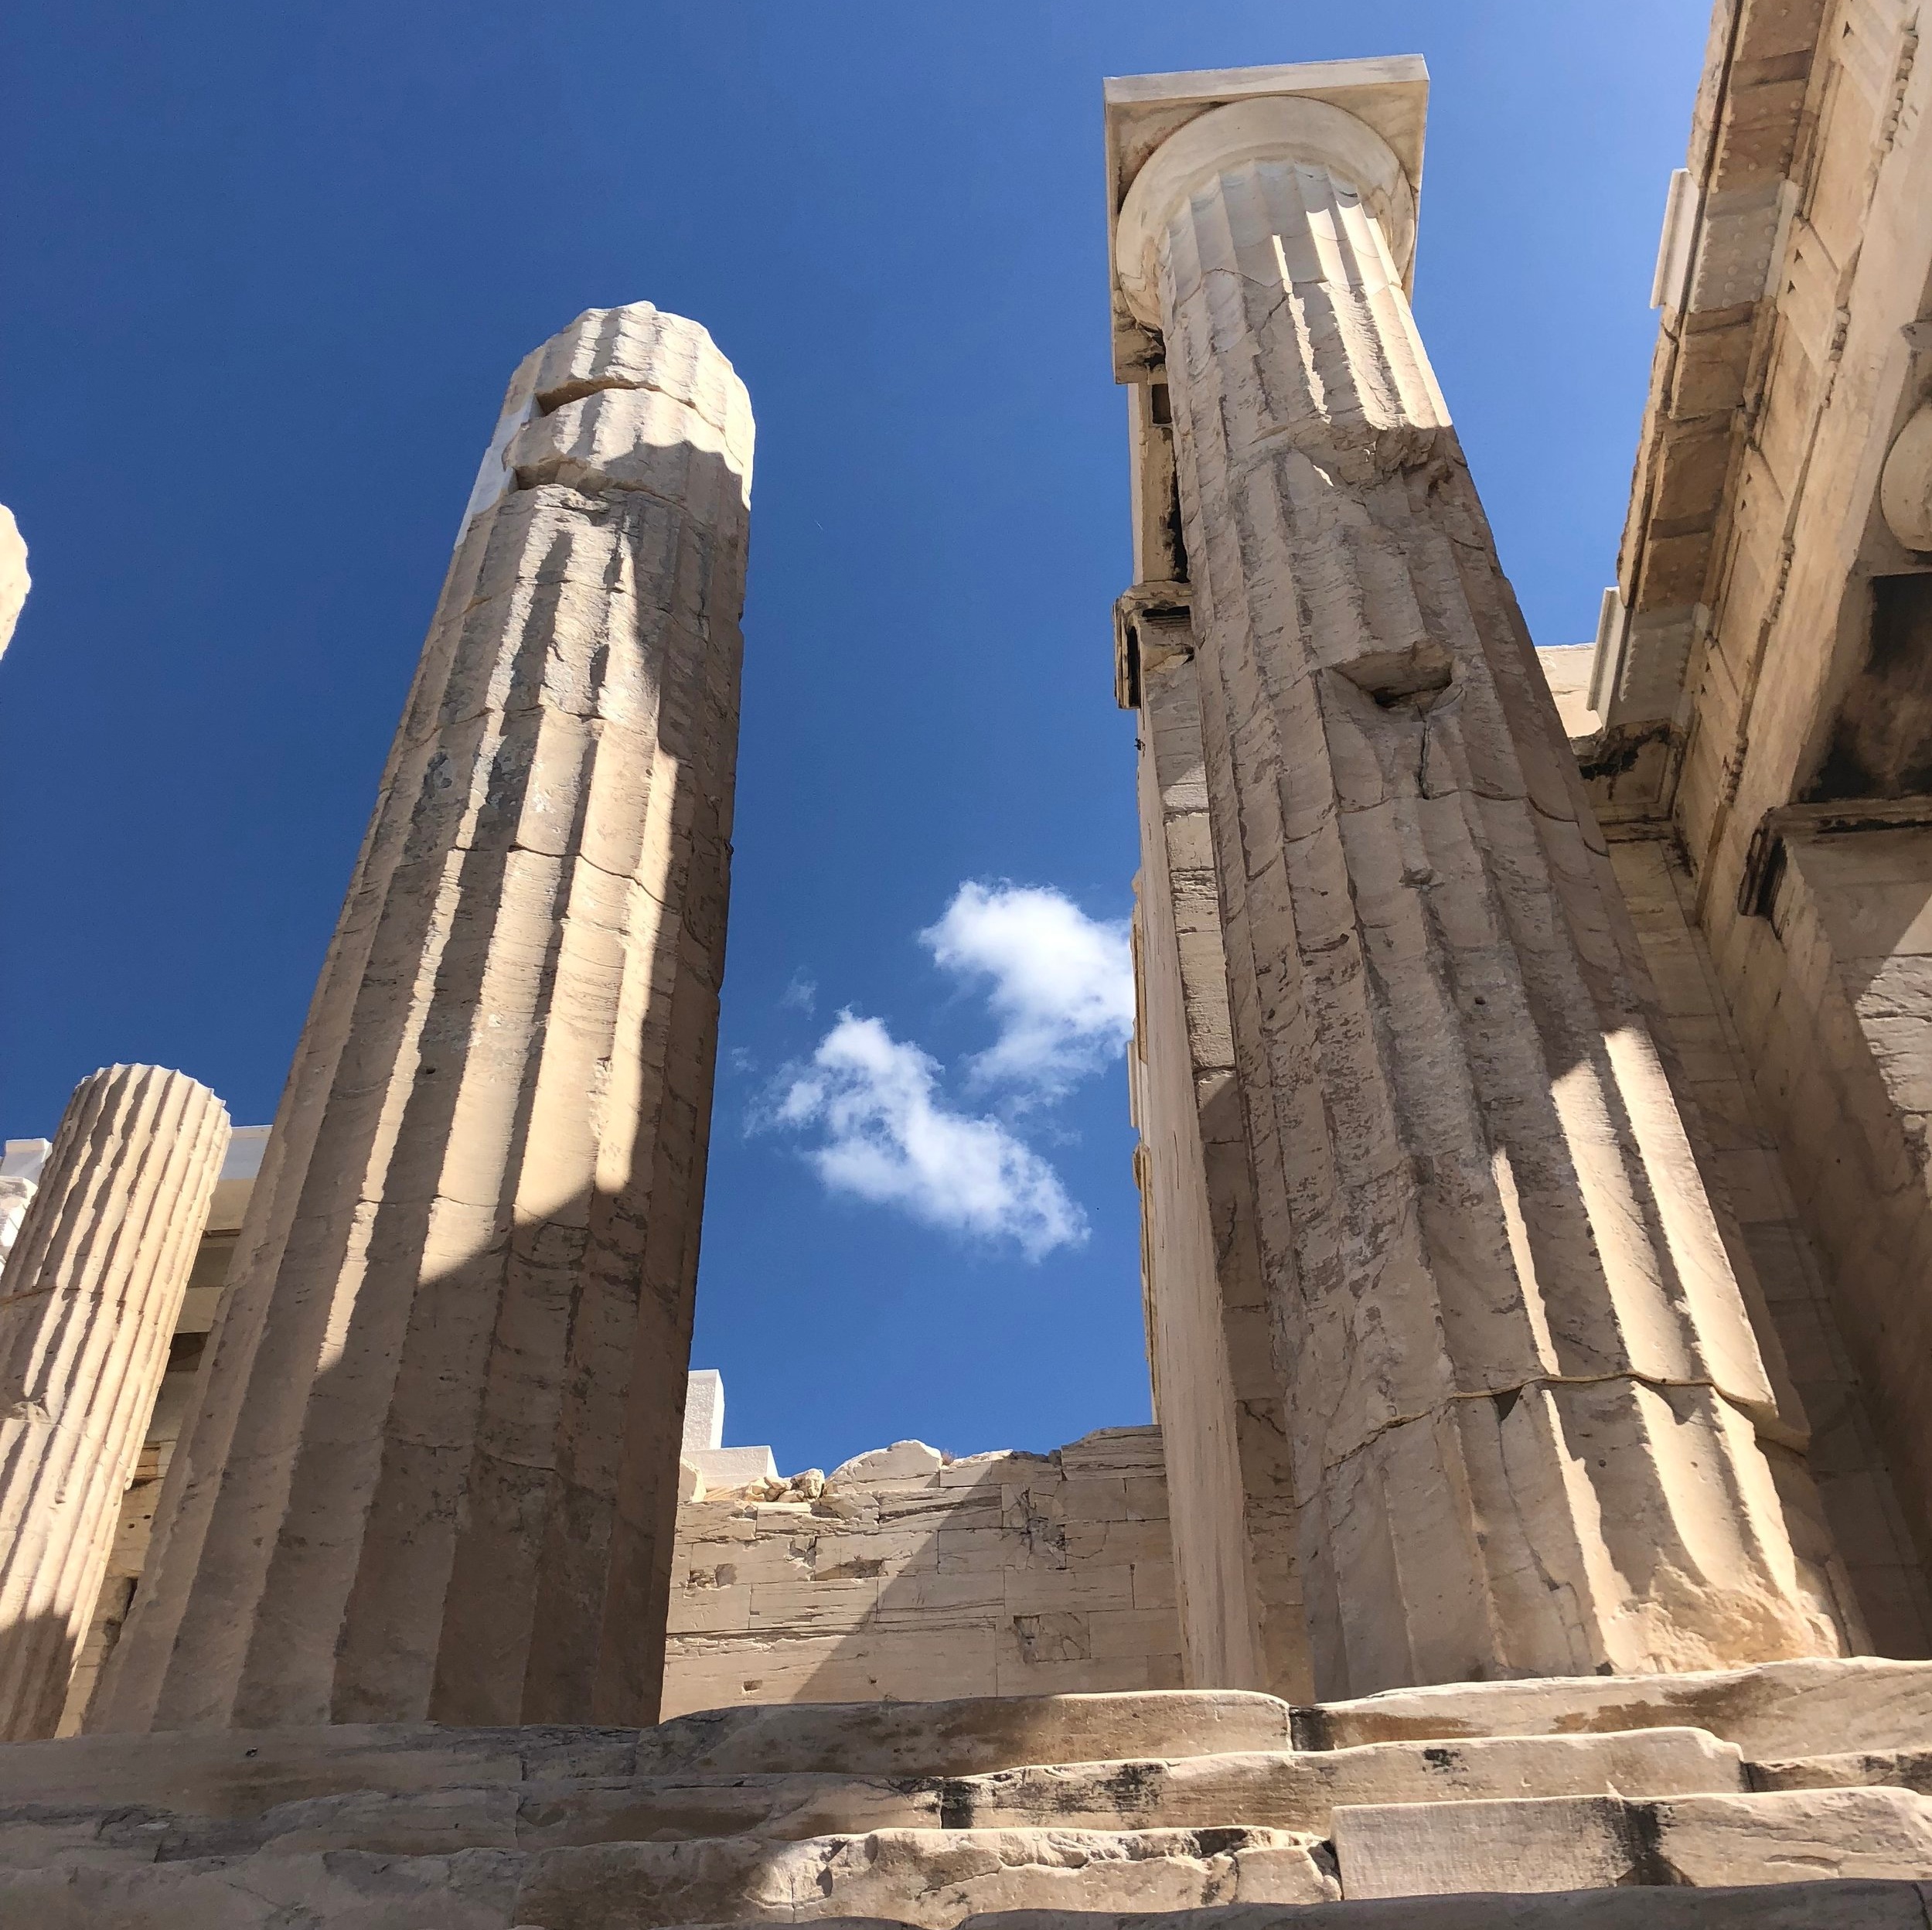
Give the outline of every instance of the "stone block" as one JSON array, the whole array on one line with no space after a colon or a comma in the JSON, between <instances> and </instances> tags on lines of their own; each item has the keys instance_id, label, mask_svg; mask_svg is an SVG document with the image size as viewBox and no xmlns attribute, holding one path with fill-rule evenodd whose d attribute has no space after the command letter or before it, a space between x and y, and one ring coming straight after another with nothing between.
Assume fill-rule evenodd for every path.
<instances>
[{"instance_id":1,"label":"stone block","mask_svg":"<svg viewBox=\"0 0 1932 1930\"><path fill-rule=\"evenodd\" d=\"M1068 1481L1064 1489L1061 1505L1068 1520L1102 1521L1126 1521L1130 1519L1127 1477L1110 1476Z\"/></svg>"},{"instance_id":2,"label":"stone block","mask_svg":"<svg viewBox=\"0 0 1932 1930\"><path fill-rule=\"evenodd\" d=\"M1490 1894L1407 1898L1396 1908L1371 1900L1248 1911L1220 1911L1211 1915L1014 1911L968 1921L962 1930L1202 1930L1217 1925L1225 1930L1922 1930L1932 1887L1911 1883L1847 1881L1712 1890L1634 1889L1507 1896Z\"/></svg>"},{"instance_id":3,"label":"stone block","mask_svg":"<svg viewBox=\"0 0 1932 1930\"><path fill-rule=\"evenodd\" d=\"M727 1495L775 1477L778 1472L769 1446L725 1448L687 1447L682 1451L683 1460L693 1466L702 1477L708 1495Z\"/></svg>"},{"instance_id":4,"label":"stone block","mask_svg":"<svg viewBox=\"0 0 1932 1930\"><path fill-rule=\"evenodd\" d=\"M947 1785L949 1809L980 1826L1032 1826L1058 1819L1090 1827L1210 1826L1230 1820L1327 1836L1337 1807L1378 1804L1422 1805L1536 1795L1668 1796L1743 1792L1745 1772L1738 1751L1694 1731L1659 1731L1613 1736L1488 1739L1457 1745L1382 1744L1330 1753L1251 1752L1171 1760L1055 1764L954 1781Z\"/></svg>"},{"instance_id":5,"label":"stone block","mask_svg":"<svg viewBox=\"0 0 1932 1930\"><path fill-rule=\"evenodd\" d=\"M812 1563L816 1546L808 1539L802 1549L795 1537L765 1537L745 1542L711 1542L680 1546L679 1568L686 1590L701 1594L712 1589L744 1585L782 1583L811 1584L815 1572Z\"/></svg>"},{"instance_id":6,"label":"stone block","mask_svg":"<svg viewBox=\"0 0 1932 1930\"><path fill-rule=\"evenodd\" d=\"M132 1870L73 1868L0 1874L0 1930L278 1930L297 1924L350 1930L413 1930L432 1923L437 1930L511 1930L524 1860L512 1852L486 1850L441 1856L398 1857L363 1852L257 1855L227 1864L164 1864Z\"/></svg>"},{"instance_id":7,"label":"stone block","mask_svg":"<svg viewBox=\"0 0 1932 1930\"><path fill-rule=\"evenodd\" d=\"M1074 1609L1130 1611L1133 1606L1132 1569L1123 1567L1107 1569L1046 1569L1009 1573L1006 1579L1006 1605L1014 1613L1039 1613Z\"/></svg>"},{"instance_id":8,"label":"stone block","mask_svg":"<svg viewBox=\"0 0 1932 1930\"><path fill-rule=\"evenodd\" d=\"M1100 1476L1151 1475L1164 1479L1165 1465L1160 1430L1153 1427L1099 1430L1059 1450L1061 1471L1069 1481Z\"/></svg>"},{"instance_id":9,"label":"stone block","mask_svg":"<svg viewBox=\"0 0 1932 1930\"><path fill-rule=\"evenodd\" d=\"M1832 1754L1754 1762L1749 1768L1752 1788L1765 1791L1884 1785L1932 1795L1932 1746L1920 1749L1850 1751Z\"/></svg>"},{"instance_id":10,"label":"stone block","mask_svg":"<svg viewBox=\"0 0 1932 1930\"><path fill-rule=\"evenodd\" d=\"M949 1488L973 1487L985 1482L1003 1483L1017 1480L1021 1482L1043 1475L1051 1476L1051 1463L1048 1458L1018 1452L997 1451L960 1458L946 1465L939 1471L941 1485Z\"/></svg>"},{"instance_id":11,"label":"stone block","mask_svg":"<svg viewBox=\"0 0 1932 1930\"><path fill-rule=\"evenodd\" d=\"M1171 1536L1166 1521L1147 1521L1069 1519L1064 1526L1063 1546L1070 1564L1093 1563L1105 1566L1146 1563L1150 1565L1171 1562Z\"/></svg>"},{"instance_id":12,"label":"stone block","mask_svg":"<svg viewBox=\"0 0 1932 1930\"><path fill-rule=\"evenodd\" d=\"M1031 1656L1017 1631L1009 1631L1010 1641L997 1653L997 1691L1002 1696L1053 1696L1060 1697L1143 1690L1148 1686L1149 1669L1146 1657L1130 1657L1102 1660L1075 1652Z\"/></svg>"},{"instance_id":13,"label":"stone block","mask_svg":"<svg viewBox=\"0 0 1932 1930\"><path fill-rule=\"evenodd\" d=\"M980 1571L1002 1572L1017 1564L1017 1553L1010 1536L997 1526L982 1528L940 1528L936 1533L937 1571L942 1574Z\"/></svg>"},{"instance_id":14,"label":"stone block","mask_svg":"<svg viewBox=\"0 0 1932 1930\"><path fill-rule=\"evenodd\" d=\"M1702 1795L1641 1803L1607 1795L1337 1809L1333 1843L1345 1894L1351 1899L1482 1891L1522 1893L1647 1886L1709 1887L1787 1881L1796 1870L1808 1877L1911 1881L1932 1876L1932 1803L1908 1791L1872 1788L1738 1795Z\"/></svg>"},{"instance_id":15,"label":"stone block","mask_svg":"<svg viewBox=\"0 0 1932 1930\"><path fill-rule=\"evenodd\" d=\"M1174 1572L1171 1561L1135 1565L1133 1570L1133 1598L1135 1608L1141 1609L1160 1608L1174 1611L1177 1605L1177 1592Z\"/></svg>"},{"instance_id":16,"label":"stone block","mask_svg":"<svg viewBox=\"0 0 1932 1930\"><path fill-rule=\"evenodd\" d=\"M1855 1657L1768 1663L1753 1669L1661 1675L1459 1684L1401 1691L1297 1712L1297 1732L1304 1747L1337 1748L1375 1741L1622 1730L1647 1727L1695 1727L1739 1745L1748 1758L1787 1758L1862 1748L1914 1748L1932 1740L1932 1663Z\"/></svg>"},{"instance_id":17,"label":"stone block","mask_svg":"<svg viewBox=\"0 0 1932 1930\"><path fill-rule=\"evenodd\" d=\"M1337 1895L1317 1845L1265 1831L1232 1829L1202 1833L892 1830L782 1845L742 1840L687 1843L609 1845L546 1852L531 1858L516 1901L521 1921L586 1930L646 1930L687 1924L806 1920L854 1915L946 1930L976 1913L1028 1908L1068 1909L1198 1908L1214 1903L1297 1904Z\"/></svg>"},{"instance_id":18,"label":"stone block","mask_svg":"<svg viewBox=\"0 0 1932 1930\"><path fill-rule=\"evenodd\" d=\"M826 1478L828 1484L874 1485L886 1482L924 1478L938 1475L944 1465L943 1455L925 1444L915 1441L902 1441L887 1448L871 1451L850 1459L832 1470Z\"/></svg>"},{"instance_id":19,"label":"stone block","mask_svg":"<svg viewBox=\"0 0 1932 1930\"><path fill-rule=\"evenodd\" d=\"M520 1782L529 1752L565 1736L576 1746L594 1742L615 1774L630 1772L635 1731L444 1730L432 1725L342 1725L290 1731L89 1735L0 1748L0 1809L37 1804L146 1806L206 1816L254 1816L281 1803L350 1789L414 1791Z\"/></svg>"},{"instance_id":20,"label":"stone block","mask_svg":"<svg viewBox=\"0 0 1932 1930\"><path fill-rule=\"evenodd\" d=\"M734 1708L683 1717L639 1734L636 1771L639 1775L819 1773L860 1775L965 1775L1038 1762L1086 1762L1290 1748L1290 1710L1274 1698L1245 1691L1186 1691L1085 1696L942 1700L916 1705L826 1704ZM10 1751L0 1751L0 1792L7 1789Z\"/></svg>"},{"instance_id":21,"label":"stone block","mask_svg":"<svg viewBox=\"0 0 1932 1930\"><path fill-rule=\"evenodd\" d=\"M673 1636L696 1633L732 1633L748 1631L751 1622L753 1591L748 1584L673 1590L671 1598L667 1632Z\"/></svg>"},{"instance_id":22,"label":"stone block","mask_svg":"<svg viewBox=\"0 0 1932 1930\"><path fill-rule=\"evenodd\" d=\"M875 1577L850 1580L761 1582L752 1584L749 1625L755 1632L768 1632L776 1629L835 1632L852 1630L877 1607L880 1587Z\"/></svg>"},{"instance_id":23,"label":"stone block","mask_svg":"<svg viewBox=\"0 0 1932 1930\"><path fill-rule=\"evenodd\" d=\"M883 1578L879 1589L878 1609L882 1621L896 1615L923 1617L928 1611L979 1609L995 1611L1004 1608L1006 1580L1002 1570L983 1569L951 1574L918 1572L902 1573Z\"/></svg>"},{"instance_id":24,"label":"stone block","mask_svg":"<svg viewBox=\"0 0 1932 1930\"><path fill-rule=\"evenodd\" d=\"M939 1553L936 1536L929 1529L881 1528L878 1529L819 1533L813 1543L812 1573L820 1579L871 1573L883 1575L938 1572Z\"/></svg>"},{"instance_id":25,"label":"stone block","mask_svg":"<svg viewBox=\"0 0 1932 1930\"><path fill-rule=\"evenodd\" d=\"M809 1776L737 1778L723 1781L526 1784L520 1795L515 1816L515 1843L525 1850L630 1840L656 1843L741 1835L781 1841L891 1828L936 1828L941 1821L938 1789L891 1784L880 1780Z\"/></svg>"},{"instance_id":26,"label":"stone block","mask_svg":"<svg viewBox=\"0 0 1932 1930\"><path fill-rule=\"evenodd\" d=\"M1176 1619L1171 1608L1136 1606L1127 1608L1093 1611L1087 1618L1090 1628L1091 1653L1096 1660L1142 1656L1174 1649L1178 1640Z\"/></svg>"}]
</instances>

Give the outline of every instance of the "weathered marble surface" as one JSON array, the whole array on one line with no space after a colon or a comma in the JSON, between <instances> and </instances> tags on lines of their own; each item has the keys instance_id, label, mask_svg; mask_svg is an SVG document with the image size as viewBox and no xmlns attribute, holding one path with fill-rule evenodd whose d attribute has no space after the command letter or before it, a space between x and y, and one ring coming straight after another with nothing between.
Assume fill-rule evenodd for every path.
<instances>
[{"instance_id":1,"label":"weathered marble surface","mask_svg":"<svg viewBox=\"0 0 1932 1930\"><path fill-rule=\"evenodd\" d=\"M649 1719L656 1710L724 935L751 434L744 388L701 328L640 305L587 312L519 369L462 533L248 1211L201 1404L170 1468L148 1570L97 1699L94 1724L117 1731L363 1720Z\"/></svg>"},{"instance_id":2,"label":"weathered marble surface","mask_svg":"<svg viewBox=\"0 0 1932 1930\"><path fill-rule=\"evenodd\" d=\"M212 1091L182 1073L152 1066L113 1066L83 1079L68 1103L0 1282L0 1739L21 1741L55 1734L152 1413L230 1132L227 1110Z\"/></svg>"}]
</instances>

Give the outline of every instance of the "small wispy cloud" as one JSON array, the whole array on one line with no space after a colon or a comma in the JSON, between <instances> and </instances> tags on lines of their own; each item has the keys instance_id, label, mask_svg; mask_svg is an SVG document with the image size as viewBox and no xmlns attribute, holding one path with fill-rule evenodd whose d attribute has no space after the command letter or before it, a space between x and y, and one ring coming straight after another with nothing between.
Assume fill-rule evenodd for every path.
<instances>
[{"instance_id":1,"label":"small wispy cloud","mask_svg":"<svg viewBox=\"0 0 1932 1930\"><path fill-rule=\"evenodd\" d=\"M816 983L806 976L802 970L796 970L780 995L779 1003L781 1008L797 1010L809 1016L816 1011L818 987Z\"/></svg>"},{"instance_id":2,"label":"small wispy cloud","mask_svg":"<svg viewBox=\"0 0 1932 1930\"><path fill-rule=\"evenodd\" d=\"M930 1226L990 1242L1010 1241L1034 1260L1060 1246L1082 1245L1089 1233L1084 1212L1068 1195L1052 1167L996 1119L973 1117L949 1107L940 1094L939 1063L915 1044L894 1039L882 1022L847 1011L820 1042L810 1059L775 1094L770 1122L796 1130L816 1130L823 1141L806 1154L828 1188L901 1210Z\"/></svg>"},{"instance_id":3,"label":"small wispy cloud","mask_svg":"<svg viewBox=\"0 0 1932 1930\"><path fill-rule=\"evenodd\" d=\"M970 1062L975 1082L1027 1088L1038 1098L1056 1097L1119 1051L1132 1033L1135 1002L1127 922L1092 919L1063 893L1049 888L969 881L961 885L939 919L918 936L939 966L964 979L990 983L989 1005L1000 1030L994 1044Z\"/></svg>"}]
</instances>

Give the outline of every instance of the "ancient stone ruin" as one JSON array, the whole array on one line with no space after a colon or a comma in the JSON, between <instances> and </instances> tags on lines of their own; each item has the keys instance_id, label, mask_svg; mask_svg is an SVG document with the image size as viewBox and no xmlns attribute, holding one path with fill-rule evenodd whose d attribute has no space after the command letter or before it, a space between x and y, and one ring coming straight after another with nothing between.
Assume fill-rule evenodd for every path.
<instances>
[{"instance_id":1,"label":"ancient stone ruin","mask_svg":"<svg viewBox=\"0 0 1932 1930\"><path fill-rule=\"evenodd\" d=\"M915 1441L799 1473L725 1439L717 1376L687 1373L726 912L752 429L746 391L703 329L643 304L589 312L530 355L510 382L275 1122L233 1130L216 1096L177 1072L117 1066L83 1082L52 1141L9 1141L1 1168L0 1925L589 1930L843 1919L1015 1930L1245 1908L1245 1925L1876 1929L1932 1922L1932 75L1905 0L1725 0L1658 254L1659 339L1618 571L1594 646L1536 649L1520 618L1410 307L1428 80L1412 58L1136 77L1106 86L1114 363L1132 401L1135 576L1114 611L1116 690L1140 738L1134 1099L1155 1427L954 1459Z\"/></svg>"}]
</instances>

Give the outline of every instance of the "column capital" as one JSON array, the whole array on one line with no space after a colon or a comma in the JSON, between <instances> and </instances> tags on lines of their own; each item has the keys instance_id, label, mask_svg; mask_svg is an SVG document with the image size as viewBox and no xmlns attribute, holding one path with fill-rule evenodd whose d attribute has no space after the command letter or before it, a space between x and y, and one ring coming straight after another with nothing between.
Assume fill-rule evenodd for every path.
<instances>
[{"instance_id":1,"label":"column capital","mask_svg":"<svg viewBox=\"0 0 1932 1930\"><path fill-rule=\"evenodd\" d=\"M1420 56L1402 56L1127 77L1106 82L1106 116L1112 230L1109 238L1116 379L1144 380L1160 319L1152 264L1157 239L1182 196L1215 175L1259 159L1299 160L1327 166L1352 182L1381 223L1389 250L1407 287L1412 261L1429 80Z\"/></svg>"}]
</instances>

